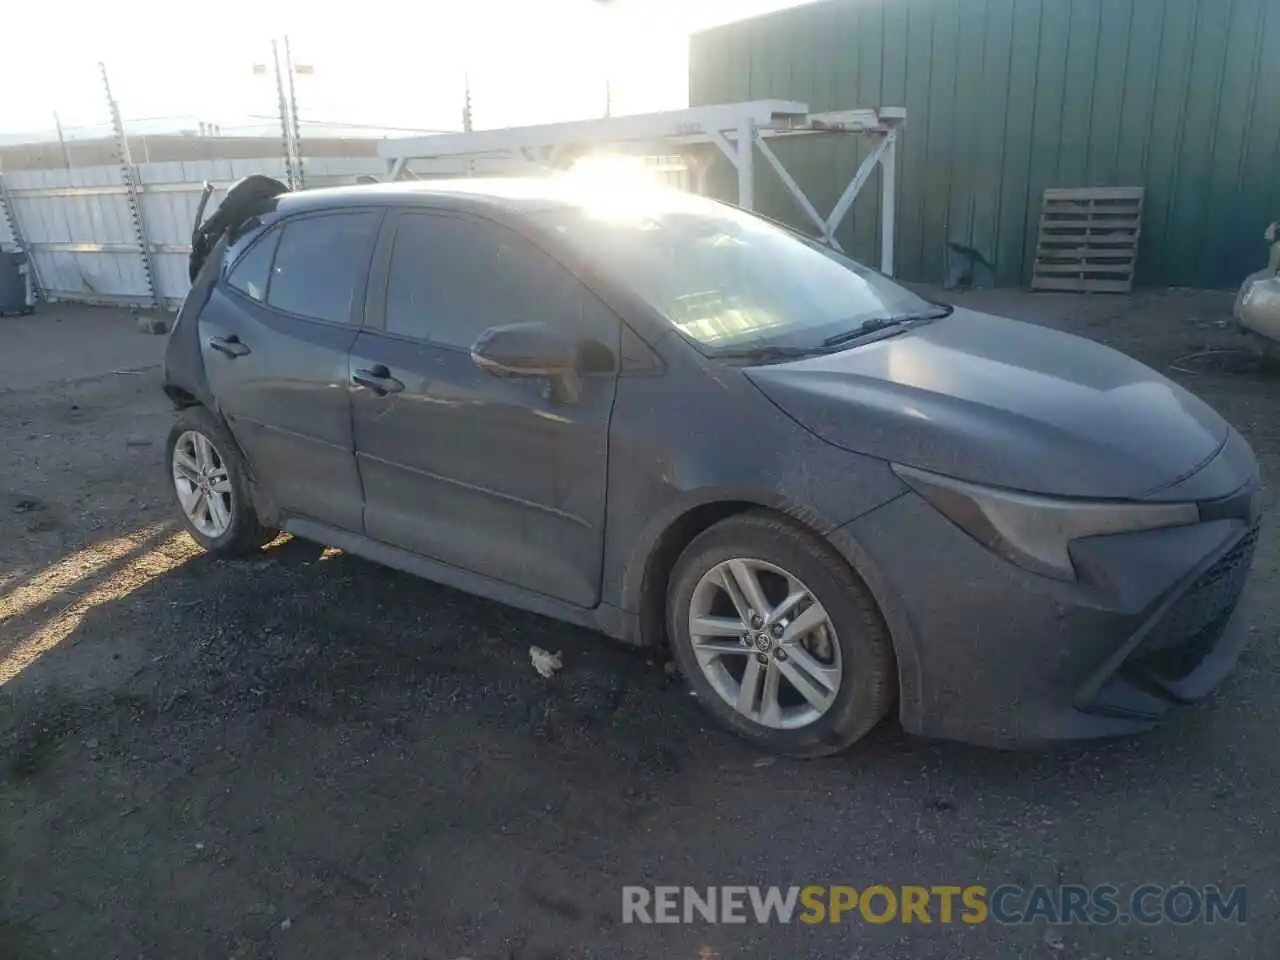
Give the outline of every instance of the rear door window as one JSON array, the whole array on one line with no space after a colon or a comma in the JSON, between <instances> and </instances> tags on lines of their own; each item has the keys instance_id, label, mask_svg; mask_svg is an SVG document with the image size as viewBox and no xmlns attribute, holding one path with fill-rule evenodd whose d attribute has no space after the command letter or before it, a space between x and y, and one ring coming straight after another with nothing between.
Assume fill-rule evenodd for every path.
<instances>
[{"instance_id":1,"label":"rear door window","mask_svg":"<svg viewBox=\"0 0 1280 960\"><path fill-rule=\"evenodd\" d=\"M267 305L282 311L318 320L342 323L355 323L354 305L363 295L362 287L381 214L372 212L326 214L306 217L285 223L275 256L267 292Z\"/></svg>"},{"instance_id":2,"label":"rear door window","mask_svg":"<svg viewBox=\"0 0 1280 960\"><path fill-rule=\"evenodd\" d=\"M270 231L256 241L232 269L227 279L230 285L247 296L259 302L265 302L267 288L273 257L281 232L277 229Z\"/></svg>"}]
</instances>

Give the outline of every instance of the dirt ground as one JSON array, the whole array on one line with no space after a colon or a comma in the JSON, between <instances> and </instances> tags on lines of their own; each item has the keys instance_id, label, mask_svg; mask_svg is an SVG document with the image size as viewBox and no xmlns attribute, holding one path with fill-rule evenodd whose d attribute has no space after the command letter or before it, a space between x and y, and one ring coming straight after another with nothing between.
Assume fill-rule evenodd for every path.
<instances>
[{"instance_id":1,"label":"dirt ground","mask_svg":"<svg viewBox=\"0 0 1280 960\"><path fill-rule=\"evenodd\" d=\"M296 541L278 542L250 563L220 563L201 555L175 525L161 449L171 414L159 389L160 338L142 336L114 312L49 308L32 320L0 321L7 343L0 365L0 469L0 960L177 958L351 960L830 957L853 958L1275 958L1280 864L1280 602L1277 527L1265 526L1247 596L1253 646L1217 695L1137 739L1012 755L907 737L890 721L848 755L820 762L774 762L708 725L681 684L645 656L595 636ZM1002 927L997 925L622 926L623 884L986 884L1246 884L1249 922L1241 926ZM1280 469L1280 378L1237 349L1226 295L1169 293L1090 299L999 291L955 299L1100 338L1164 370L1215 406L1249 437L1262 461L1271 513ZM566 669L545 681L529 666L529 644L562 651Z\"/></svg>"}]
</instances>

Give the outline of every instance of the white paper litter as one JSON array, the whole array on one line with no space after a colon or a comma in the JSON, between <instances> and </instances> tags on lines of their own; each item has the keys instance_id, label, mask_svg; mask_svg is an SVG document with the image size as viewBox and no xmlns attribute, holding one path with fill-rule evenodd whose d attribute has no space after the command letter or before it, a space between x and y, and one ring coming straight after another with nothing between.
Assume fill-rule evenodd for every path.
<instances>
[{"instance_id":1,"label":"white paper litter","mask_svg":"<svg viewBox=\"0 0 1280 960\"><path fill-rule=\"evenodd\" d=\"M550 678L563 666L560 652L552 653L536 646L531 646L529 650L531 661L534 668L543 678Z\"/></svg>"}]
</instances>

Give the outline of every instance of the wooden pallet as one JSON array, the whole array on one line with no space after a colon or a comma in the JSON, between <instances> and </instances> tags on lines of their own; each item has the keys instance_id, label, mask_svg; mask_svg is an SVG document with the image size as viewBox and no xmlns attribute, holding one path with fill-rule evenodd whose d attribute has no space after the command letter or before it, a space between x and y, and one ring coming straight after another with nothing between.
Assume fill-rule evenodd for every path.
<instances>
[{"instance_id":1,"label":"wooden pallet","mask_svg":"<svg viewBox=\"0 0 1280 960\"><path fill-rule=\"evenodd\" d=\"M1096 188L1053 188L1044 191L1032 283L1032 290L1127 293L1132 287L1140 234L1144 189L1140 187L1100 187Z\"/></svg>"}]
</instances>

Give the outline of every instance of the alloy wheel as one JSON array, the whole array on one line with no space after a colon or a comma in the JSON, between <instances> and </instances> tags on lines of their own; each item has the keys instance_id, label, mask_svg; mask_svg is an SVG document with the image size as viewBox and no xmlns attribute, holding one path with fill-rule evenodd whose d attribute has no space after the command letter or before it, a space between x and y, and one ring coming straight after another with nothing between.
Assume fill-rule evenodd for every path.
<instances>
[{"instance_id":1,"label":"alloy wheel","mask_svg":"<svg viewBox=\"0 0 1280 960\"><path fill-rule=\"evenodd\" d=\"M215 539L225 534L232 526L234 506L231 480L226 462L212 441L199 431L185 431L178 438L173 448L172 467L174 483L180 505L190 523L204 536Z\"/></svg>"},{"instance_id":2,"label":"alloy wheel","mask_svg":"<svg viewBox=\"0 0 1280 960\"><path fill-rule=\"evenodd\" d=\"M812 591L794 575L776 565L759 559L736 558L717 563L698 580L689 605L689 630L694 656L706 679L721 698L743 716L768 728L795 729L814 723L832 706L840 689L843 674L841 656L833 622Z\"/></svg>"}]
</instances>

